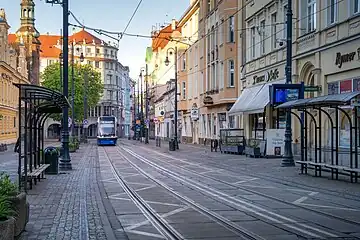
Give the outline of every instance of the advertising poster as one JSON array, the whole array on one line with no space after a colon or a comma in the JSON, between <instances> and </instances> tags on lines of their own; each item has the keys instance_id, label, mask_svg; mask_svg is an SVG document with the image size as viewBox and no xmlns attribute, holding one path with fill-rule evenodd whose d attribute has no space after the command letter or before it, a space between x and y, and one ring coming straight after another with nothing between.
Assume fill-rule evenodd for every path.
<instances>
[{"instance_id":1,"label":"advertising poster","mask_svg":"<svg viewBox=\"0 0 360 240\"><path fill-rule=\"evenodd\" d=\"M267 136L266 140L267 140L266 148L266 152L267 156L277 156L281 157L284 153L284 149L285 143L284 144L285 136L285 129L268 129L266 130Z\"/></svg>"}]
</instances>

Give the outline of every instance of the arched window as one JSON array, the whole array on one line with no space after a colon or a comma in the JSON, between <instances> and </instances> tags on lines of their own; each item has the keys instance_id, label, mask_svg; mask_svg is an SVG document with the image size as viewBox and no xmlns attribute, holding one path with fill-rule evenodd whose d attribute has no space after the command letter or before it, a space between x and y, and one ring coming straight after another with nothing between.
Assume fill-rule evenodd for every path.
<instances>
[{"instance_id":1,"label":"arched window","mask_svg":"<svg viewBox=\"0 0 360 240\"><path fill-rule=\"evenodd\" d=\"M28 17L27 9L23 9L23 15L22 13L23 17L24 18Z\"/></svg>"}]
</instances>

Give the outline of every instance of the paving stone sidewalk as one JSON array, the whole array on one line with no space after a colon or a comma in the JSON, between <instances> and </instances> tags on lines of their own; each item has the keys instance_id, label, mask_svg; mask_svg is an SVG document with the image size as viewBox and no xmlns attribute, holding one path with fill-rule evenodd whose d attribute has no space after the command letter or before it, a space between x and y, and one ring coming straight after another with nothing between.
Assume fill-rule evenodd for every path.
<instances>
[{"instance_id":1,"label":"paving stone sidewalk","mask_svg":"<svg viewBox=\"0 0 360 240\"><path fill-rule=\"evenodd\" d=\"M46 179L37 184L33 189L28 191L28 200L30 204L30 219L26 228L26 232L22 235L22 239L67 239L71 240L80 239L98 239L100 240L127 239L125 234L122 235L112 229L119 229L119 223L117 221L110 204L106 202L103 183L100 179L100 173L98 157L95 145L82 145L80 149L75 153L71 155L73 170L66 172L62 172L58 175L47 175Z\"/></svg>"}]
</instances>

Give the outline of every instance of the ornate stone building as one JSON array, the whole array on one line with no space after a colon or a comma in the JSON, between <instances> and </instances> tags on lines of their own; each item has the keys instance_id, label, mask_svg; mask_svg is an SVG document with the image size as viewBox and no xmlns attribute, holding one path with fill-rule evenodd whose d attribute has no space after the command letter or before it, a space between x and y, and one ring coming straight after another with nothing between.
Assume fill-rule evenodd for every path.
<instances>
[{"instance_id":1,"label":"ornate stone building","mask_svg":"<svg viewBox=\"0 0 360 240\"><path fill-rule=\"evenodd\" d=\"M9 24L7 23L5 11L4 9L0 9L0 144L4 143L8 144L16 142L18 135L18 89L12 84L17 83L30 83L27 79L28 75L27 48L23 42L14 43L8 44L8 31L10 28Z\"/></svg>"}]
</instances>

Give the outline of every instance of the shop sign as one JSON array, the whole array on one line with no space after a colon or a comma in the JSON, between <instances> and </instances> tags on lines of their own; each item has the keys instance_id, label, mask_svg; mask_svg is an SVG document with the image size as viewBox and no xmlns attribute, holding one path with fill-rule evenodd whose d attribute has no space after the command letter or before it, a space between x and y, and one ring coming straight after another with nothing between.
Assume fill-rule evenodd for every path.
<instances>
[{"instance_id":1,"label":"shop sign","mask_svg":"<svg viewBox=\"0 0 360 240\"><path fill-rule=\"evenodd\" d=\"M360 91L360 78L356 78L354 79L353 80L353 91Z\"/></svg>"},{"instance_id":2,"label":"shop sign","mask_svg":"<svg viewBox=\"0 0 360 240\"><path fill-rule=\"evenodd\" d=\"M193 106L191 110L191 114L190 112L191 118L194 122L195 121L199 119L199 109L197 107Z\"/></svg>"},{"instance_id":3,"label":"shop sign","mask_svg":"<svg viewBox=\"0 0 360 240\"><path fill-rule=\"evenodd\" d=\"M305 92L321 92L321 85L317 86L305 86L304 89Z\"/></svg>"},{"instance_id":4,"label":"shop sign","mask_svg":"<svg viewBox=\"0 0 360 240\"><path fill-rule=\"evenodd\" d=\"M278 69L274 69L267 72L263 75L259 76L255 75L253 78L253 85L264 82L268 82L276 80L279 78L279 73Z\"/></svg>"},{"instance_id":5,"label":"shop sign","mask_svg":"<svg viewBox=\"0 0 360 240\"><path fill-rule=\"evenodd\" d=\"M352 80L350 79L351 80L347 80L340 82L340 93L345 93L352 92Z\"/></svg>"},{"instance_id":6,"label":"shop sign","mask_svg":"<svg viewBox=\"0 0 360 240\"><path fill-rule=\"evenodd\" d=\"M332 95L340 93L339 92L339 83L337 82L332 82L334 83L329 83L328 86L328 95Z\"/></svg>"},{"instance_id":7,"label":"shop sign","mask_svg":"<svg viewBox=\"0 0 360 240\"><path fill-rule=\"evenodd\" d=\"M353 52L343 54L340 52L336 53L336 57L335 64L336 65L340 68L342 67L343 63L345 63L350 62L354 60L356 55L357 55L357 60L360 60L360 49L359 47L355 53L355 51Z\"/></svg>"},{"instance_id":8,"label":"shop sign","mask_svg":"<svg viewBox=\"0 0 360 240\"><path fill-rule=\"evenodd\" d=\"M266 142L267 140L266 147L266 152L267 156L281 156L284 154L285 142L284 143L285 137L285 129L267 129L266 132Z\"/></svg>"}]
</instances>

